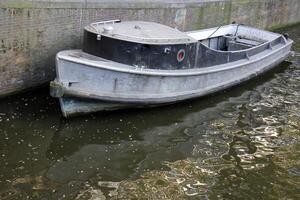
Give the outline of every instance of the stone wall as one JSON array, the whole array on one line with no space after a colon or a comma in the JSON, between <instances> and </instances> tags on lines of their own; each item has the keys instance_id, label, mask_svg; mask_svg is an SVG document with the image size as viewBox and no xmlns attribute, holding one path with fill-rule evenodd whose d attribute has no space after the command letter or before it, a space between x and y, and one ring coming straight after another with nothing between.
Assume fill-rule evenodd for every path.
<instances>
[{"instance_id":1,"label":"stone wall","mask_svg":"<svg viewBox=\"0 0 300 200\"><path fill-rule=\"evenodd\" d=\"M245 24L263 28L267 28L300 22L300 0L264 0L51 0L0 0L0 96L4 96L21 90L42 84L54 79L55 75L54 57L57 52L64 49L80 48L83 27L93 21L113 19L132 20L147 20L159 22L183 30L190 30L216 26L234 21Z\"/></svg>"}]
</instances>

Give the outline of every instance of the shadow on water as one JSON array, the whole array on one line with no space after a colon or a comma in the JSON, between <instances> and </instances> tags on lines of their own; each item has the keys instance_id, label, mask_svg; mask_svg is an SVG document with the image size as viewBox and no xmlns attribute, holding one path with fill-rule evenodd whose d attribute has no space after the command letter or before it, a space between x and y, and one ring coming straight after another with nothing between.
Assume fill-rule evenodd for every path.
<instances>
[{"instance_id":1,"label":"shadow on water","mask_svg":"<svg viewBox=\"0 0 300 200\"><path fill-rule=\"evenodd\" d=\"M278 147L296 142L299 114L299 100L299 63L292 58L291 63L287 61L263 75L231 89L206 97L163 107L99 113L68 119L61 118L58 102L47 95L49 90L44 88L0 100L0 198L5 199L40 199L53 199L62 198L73 199L84 191L89 191L87 196L110 194L105 188L99 186L99 181L119 181L119 198L127 199L135 194L160 198L163 193L167 198L172 193L178 197L213 198L211 199L226 198L233 199L259 197L258 189L268 194L265 198L272 198L269 194L276 188L291 180L289 192L294 192L294 179L287 178L286 171L278 163L283 162L272 160ZM289 169L296 177L299 169L293 165ZM140 184L150 192L143 193ZM157 188L156 197L151 189ZM280 197L274 192L274 198ZM285 181L280 182L279 177ZM161 180L162 177L170 177Z\"/></svg>"}]
</instances>

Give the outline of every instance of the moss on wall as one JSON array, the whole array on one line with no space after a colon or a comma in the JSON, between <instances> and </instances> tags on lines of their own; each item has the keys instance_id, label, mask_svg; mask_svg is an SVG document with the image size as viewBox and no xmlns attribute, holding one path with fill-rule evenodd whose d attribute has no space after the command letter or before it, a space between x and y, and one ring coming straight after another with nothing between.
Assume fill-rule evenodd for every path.
<instances>
[{"instance_id":1,"label":"moss on wall","mask_svg":"<svg viewBox=\"0 0 300 200\"><path fill-rule=\"evenodd\" d=\"M0 2L0 8L11 8L20 9L29 8L33 8L33 6L32 2L28 1L27 2L25 1L13 1L9 2L5 1L4 2Z\"/></svg>"}]
</instances>

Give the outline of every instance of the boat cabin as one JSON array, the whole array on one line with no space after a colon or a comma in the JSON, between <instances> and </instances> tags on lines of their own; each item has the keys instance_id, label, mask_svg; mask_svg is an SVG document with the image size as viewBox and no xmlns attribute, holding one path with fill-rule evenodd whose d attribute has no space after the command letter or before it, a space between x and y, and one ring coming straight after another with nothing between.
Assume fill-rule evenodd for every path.
<instances>
[{"instance_id":1,"label":"boat cabin","mask_svg":"<svg viewBox=\"0 0 300 200\"><path fill-rule=\"evenodd\" d=\"M183 32L164 25L152 22L134 21L128 21L122 22L119 20L108 21L93 23L86 27L84 31L83 51L98 57L120 63L129 65L140 68L169 70L208 67L238 61L244 59L248 59L252 56L272 48L275 44L287 42L282 35L244 26L238 24L234 24L223 26L216 28L187 32Z\"/></svg>"},{"instance_id":2,"label":"boat cabin","mask_svg":"<svg viewBox=\"0 0 300 200\"><path fill-rule=\"evenodd\" d=\"M120 22L115 20L116 21L111 21L95 23L90 25L85 28L84 35L83 51L90 54L109 60L117 62L142 68L161 69L177 69L190 68L195 65L195 59L197 40L180 31L158 23L137 21Z\"/></svg>"}]
</instances>

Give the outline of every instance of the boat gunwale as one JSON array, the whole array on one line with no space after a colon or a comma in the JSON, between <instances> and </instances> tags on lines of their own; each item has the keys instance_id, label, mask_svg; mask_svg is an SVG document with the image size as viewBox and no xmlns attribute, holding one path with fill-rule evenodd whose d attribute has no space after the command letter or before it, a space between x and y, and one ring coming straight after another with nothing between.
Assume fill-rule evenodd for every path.
<instances>
[{"instance_id":1,"label":"boat gunwale","mask_svg":"<svg viewBox=\"0 0 300 200\"><path fill-rule=\"evenodd\" d=\"M60 59L75 63L83 64L89 67L102 68L100 69L106 70L115 71L123 73L128 73L141 75L154 76L194 76L198 75L203 74L213 73L226 70L240 67L246 64L253 63L258 61L273 54L282 49L292 45L293 41L289 38L286 43L279 47L275 49L269 49L270 53L266 53L267 49L263 51L248 58L246 58L236 61L213 66L209 67L198 68L186 69L170 70L154 69L143 69L124 64L119 63L108 60L102 61L97 61L91 60L85 61L81 58L77 58L69 55L63 55L61 54L74 51L79 52L86 54L80 50L67 50L59 52L56 56L56 68L58 68L58 63ZM264 55L258 57L253 59L252 57L256 56L263 53L265 53ZM108 64L117 65L118 66L112 66ZM93 56L93 55L88 54L89 56ZM96 58L100 57L95 56ZM277 46L280 44L276 45ZM88 58L83 58L86 59Z\"/></svg>"},{"instance_id":2,"label":"boat gunwale","mask_svg":"<svg viewBox=\"0 0 300 200\"><path fill-rule=\"evenodd\" d=\"M233 81L234 82L229 81L225 84L221 84L216 87L207 88L207 91L192 90L192 91L177 93L179 92L168 93L168 95L161 96L157 97L153 93L145 95L145 93L142 98L138 95L132 95L126 97L127 93L120 93L117 95L114 93L109 93L93 94L89 92L76 89L65 88L64 96L75 97L85 98L98 100L105 101L122 103L133 104L145 105L170 103L178 101L183 101L183 100L196 98L207 95L220 90L228 88L242 82L249 80L254 77L268 70L281 62L290 55L287 52L286 54L266 68L241 79Z\"/></svg>"}]
</instances>

